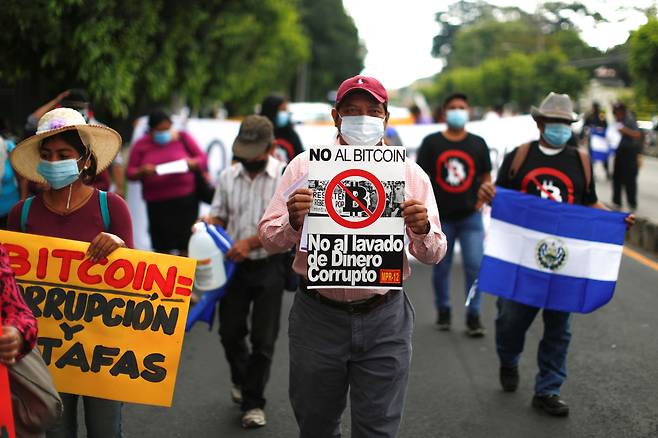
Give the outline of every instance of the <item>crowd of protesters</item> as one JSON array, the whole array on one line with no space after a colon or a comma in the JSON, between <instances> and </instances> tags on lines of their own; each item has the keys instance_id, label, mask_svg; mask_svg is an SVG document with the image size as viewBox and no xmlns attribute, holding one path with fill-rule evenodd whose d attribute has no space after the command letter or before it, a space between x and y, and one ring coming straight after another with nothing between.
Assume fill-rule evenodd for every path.
<instances>
[{"instance_id":1,"label":"crowd of protesters","mask_svg":"<svg viewBox=\"0 0 658 438\"><path fill-rule=\"evenodd\" d=\"M219 304L220 337L231 372L231 399L242 407L241 424L246 428L266 426L265 393L280 323L282 293L291 274L301 279L290 314L290 400L302 437L337 436L349 393L353 437L396 436L403 411L409 373L414 312L406 292L397 290L313 289L306 282L307 254L299 250L303 222L311 207L312 190L294 186L308 173L309 157L295 131L284 96L271 95L263 101L259 115L245 117L234 142L232 163L217 177L209 215L200 219L226 228L234 243L226 256L239 266ZM96 262L119 248L133 248L132 219L123 197L124 173L119 133L95 120L85 90L67 90L33 112L27 119L26 138L17 144L9 139L0 139L2 191L0 218L2 229L89 242L87 257ZM423 263L434 265L433 282L438 330L451 331L452 317L449 280L456 241L460 242L465 277L464 294L469 297L465 317L466 333L472 337L484 337L477 277L483 254L484 230L481 207L496 197L488 146L482 138L466 131L471 109L465 92L448 95L440 108L446 128L423 139L416 162L405 162L405 197L401 207L411 255ZM199 219L198 176L207 173L208 157L188 132L173 130L171 115L156 109L148 116L148 131L131 146L124 177L141 183L154 251L185 256L193 226ZM524 176L538 168L553 168L570 181L549 181L552 200L608 209L597 197L590 159L567 143L572 140L573 104L567 95L550 93L532 113L541 138L515 149L505 157L495 185L542 196L548 189L525 184ZM499 298L494 338L500 363L500 385L505 392L516 391L519 381L518 364L528 328L541 310L545 328L539 348L539 368L532 405L554 416L568 415L569 407L560 395L570 337L570 314L523 305ZM393 137L388 134L388 92L377 79L357 75L340 83L332 116L336 130L335 144L387 145ZM0 246L2 332L0 336L0 362L12 366L36 346L37 323L17 290L5 250ZM64 413L56 426L46 432L48 437L76 437L78 426L78 399L82 397L84 420L89 437L122 437L122 402L61 393ZM630 210L637 208L638 141L640 137L635 120L623 103L613 109L620 140L613 169L614 207L621 208L621 191L625 189ZM596 106L584 125L590 130L608 127ZM163 172L162 165L178 161L184 170ZM499 103L489 118L493 124L503 111ZM411 271L405 254L403 275L407 278ZM363 325L357 335L352 329L357 320Z\"/></svg>"}]
</instances>

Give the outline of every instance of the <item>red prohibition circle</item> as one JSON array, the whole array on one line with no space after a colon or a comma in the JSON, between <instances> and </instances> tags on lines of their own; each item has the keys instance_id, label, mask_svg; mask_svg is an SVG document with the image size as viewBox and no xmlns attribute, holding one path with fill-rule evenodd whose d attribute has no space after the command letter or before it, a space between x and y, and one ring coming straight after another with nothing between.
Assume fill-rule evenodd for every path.
<instances>
[{"instance_id":1,"label":"red prohibition circle","mask_svg":"<svg viewBox=\"0 0 658 438\"><path fill-rule=\"evenodd\" d=\"M564 173L554 168L540 167L529 172L524 177L521 184L521 192L527 193L528 186L532 181L537 186L536 178L542 175L549 175L554 177L561 181L567 187L567 204L574 204L574 185L570 178ZM542 190L540 186L536 188L540 191Z\"/></svg>"},{"instance_id":2,"label":"red prohibition circle","mask_svg":"<svg viewBox=\"0 0 658 438\"><path fill-rule=\"evenodd\" d=\"M474 177L475 171L475 165L471 156L460 150L451 149L440 154L436 162L436 181L442 189L449 193L461 193L465 191L470 187ZM442 166L451 158L461 158L466 164L468 169L467 170L468 174L459 186L452 186L445 182L441 176L442 174Z\"/></svg>"},{"instance_id":3,"label":"red prohibition circle","mask_svg":"<svg viewBox=\"0 0 658 438\"><path fill-rule=\"evenodd\" d=\"M357 229L366 227L374 223L383 213L385 206L385 191L383 185L376 176L369 172L361 169L348 169L336 175L328 184L325 193L325 198L327 213L335 222L344 227L352 229ZM344 179L350 177L360 177L365 179L372 183L377 191L378 199L378 203L375 211L370 213L369 217L361 221L349 221L340 216L335 210L333 202L333 192L337 185Z\"/></svg>"}]
</instances>

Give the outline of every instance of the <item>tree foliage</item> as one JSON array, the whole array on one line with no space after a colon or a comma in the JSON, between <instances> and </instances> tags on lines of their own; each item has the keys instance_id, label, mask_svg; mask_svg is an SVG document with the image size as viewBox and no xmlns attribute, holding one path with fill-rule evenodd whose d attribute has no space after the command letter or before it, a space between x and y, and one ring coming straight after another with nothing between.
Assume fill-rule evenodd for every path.
<instances>
[{"instance_id":1,"label":"tree foliage","mask_svg":"<svg viewBox=\"0 0 658 438\"><path fill-rule=\"evenodd\" d=\"M311 54L307 72L307 95L310 100L325 101L328 92L336 89L343 80L359 73L364 67L365 48L359 40L357 29L351 17L346 13L341 0L301 0L302 20L307 33L311 42Z\"/></svg>"},{"instance_id":2,"label":"tree foliage","mask_svg":"<svg viewBox=\"0 0 658 438\"><path fill-rule=\"evenodd\" d=\"M88 88L96 106L103 106L116 116L126 117L132 109L156 103L169 103L175 97L197 108L208 102L223 101L232 112L247 111L274 87L287 85L297 67L308 55L308 42L301 25L295 0L142 0L135 2L116 0L35 0L28 2L17 0L4 0L0 13L0 44L3 48L3 61L0 65L0 80L10 84L19 82L46 83L49 97L74 84Z\"/></svg>"},{"instance_id":3,"label":"tree foliage","mask_svg":"<svg viewBox=\"0 0 658 438\"><path fill-rule=\"evenodd\" d=\"M658 19L651 17L646 24L642 26L631 35L630 40L630 70L638 96L644 96L654 102L658 103L658 83L655 78L658 74Z\"/></svg>"},{"instance_id":4,"label":"tree foliage","mask_svg":"<svg viewBox=\"0 0 658 438\"><path fill-rule=\"evenodd\" d=\"M450 93L458 91L467 93L471 104L477 106L487 106L499 101L515 103L519 110L526 111L532 104L536 105L550 90L575 96L585 87L587 78L584 73L567 65L565 55L558 51L546 51L533 55L516 52L503 57L487 60L478 67L459 67L440 74L432 87L425 91L432 101L440 101Z\"/></svg>"}]
</instances>

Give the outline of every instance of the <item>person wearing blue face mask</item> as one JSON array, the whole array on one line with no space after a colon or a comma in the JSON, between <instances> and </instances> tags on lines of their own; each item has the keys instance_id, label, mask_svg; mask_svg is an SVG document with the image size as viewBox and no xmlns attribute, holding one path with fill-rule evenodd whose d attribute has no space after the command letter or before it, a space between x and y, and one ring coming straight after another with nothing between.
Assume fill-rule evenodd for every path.
<instances>
[{"instance_id":1,"label":"person wearing blue face mask","mask_svg":"<svg viewBox=\"0 0 658 438\"><path fill-rule=\"evenodd\" d=\"M606 206L597 198L591 164L587 153L566 145L571 135L571 124L577 120L569 95L550 92L538 108L534 107L530 110L540 132L539 140L518 147L506 155L498 173L496 185L502 187L519 191L557 202L582 205L607 210ZM566 378L566 361L571 335L571 313L537 308L500 297L497 302L498 314L496 321L496 347L500 362L499 377L503 392L514 392L518 387L520 378L518 366L524 346L526 333L538 313L542 311L544 329L537 356L539 371L535 380L532 407L554 416L565 416L569 414L569 405L560 397L560 389ZM489 203L495 198L495 186L491 183L484 183L480 188L478 199L480 203ZM634 223L634 216L629 214L626 218L627 227Z\"/></svg>"},{"instance_id":2,"label":"person wearing blue face mask","mask_svg":"<svg viewBox=\"0 0 658 438\"><path fill-rule=\"evenodd\" d=\"M19 143L10 155L11 164L15 171L28 181L46 185L47 189L16 204L9 213L7 229L31 234L90 242L86 256L95 264L120 247L133 248L132 220L127 205L123 199L114 193L103 192L93 187L95 177L110 165L121 147L121 137L117 132L107 127L96 125L89 125L78 111L68 108L58 108L44 114L38 122L36 134ZM87 396L83 396L85 424L89 436L105 438L118 438L122 437L121 402ZM79 395L61 393L64 413L58 425L47 433L47 438L76 437Z\"/></svg>"},{"instance_id":3,"label":"person wearing blue face mask","mask_svg":"<svg viewBox=\"0 0 658 438\"><path fill-rule=\"evenodd\" d=\"M455 242L459 239L463 260L465 283L465 293L468 294L478 274L483 253L484 230L481 213L476 207L478 189L482 183L491 181L490 172L492 168L487 144L482 138L466 131L465 126L469 118L468 97L462 93L454 93L446 98L443 104L446 122L446 130L426 136L418 150L417 162L430 177L448 243L446 257L434 267L433 282L437 315L437 328L442 331L449 331L451 324L451 308L449 283L453 252ZM480 292L477 288L466 309L466 330L469 337L480 337L484 335L484 329L480 320Z\"/></svg>"},{"instance_id":4,"label":"person wearing blue face mask","mask_svg":"<svg viewBox=\"0 0 658 438\"><path fill-rule=\"evenodd\" d=\"M192 226L198 218L199 202L196 191L195 171L205 172L207 159L206 154L201 150L192 136L185 132L177 132L172 129L172 120L168 113L159 109L151 112L148 119L149 131L131 147L126 173L128 179L142 182L142 196L146 202L152 248L157 252L186 255ZM187 163L187 169L182 169L176 173L158 173L156 169L158 165L183 160Z\"/></svg>"},{"instance_id":5,"label":"person wearing blue face mask","mask_svg":"<svg viewBox=\"0 0 658 438\"><path fill-rule=\"evenodd\" d=\"M281 161L287 163L304 150L302 143L294 128L288 106L288 102L284 97L277 95L270 95L264 99L261 105L260 115L267 117L274 126L274 147L272 155Z\"/></svg>"}]
</instances>

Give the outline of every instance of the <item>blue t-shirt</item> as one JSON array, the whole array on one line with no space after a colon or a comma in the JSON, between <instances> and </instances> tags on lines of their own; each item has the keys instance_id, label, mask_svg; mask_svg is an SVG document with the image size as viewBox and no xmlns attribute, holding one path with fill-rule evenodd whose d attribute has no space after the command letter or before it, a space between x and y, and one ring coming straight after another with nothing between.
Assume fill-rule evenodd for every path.
<instances>
[{"instance_id":1,"label":"blue t-shirt","mask_svg":"<svg viewBox=\"0 0 658 438\"><path fill-rule=\"evenodd\" d=\"M5 166L4 173L2 177L0 193L0 216L6 216L9 212L14 204L18 202L20 198L19 190L9 158L9 155L15 147L15 143L10 140L5 140L5 144L7 149L7 158L5 162Z\"/></svg>"}]
</instances>

